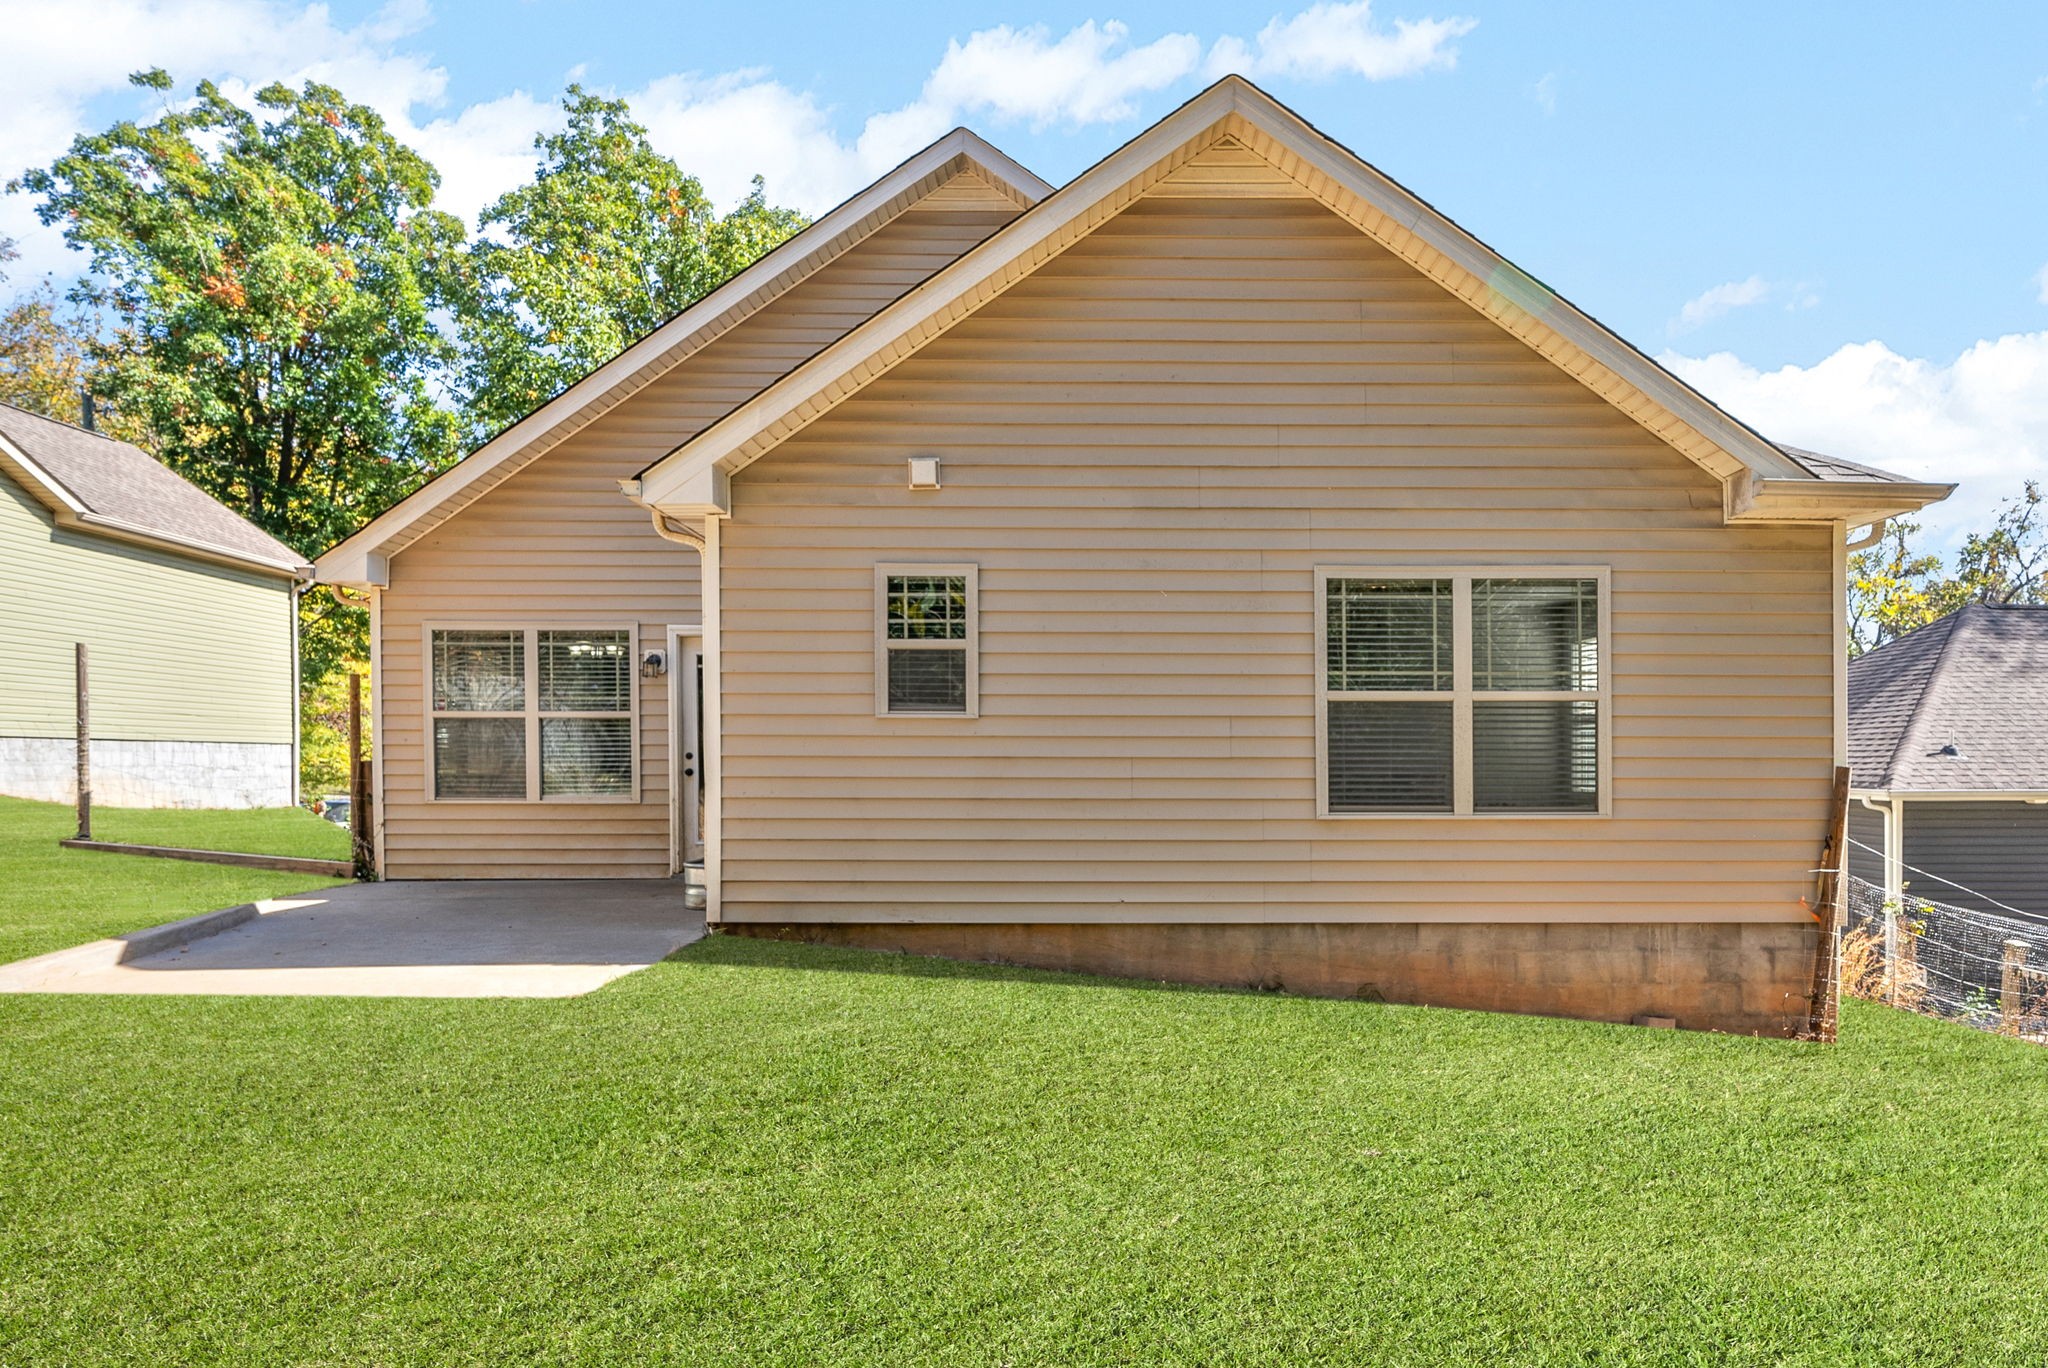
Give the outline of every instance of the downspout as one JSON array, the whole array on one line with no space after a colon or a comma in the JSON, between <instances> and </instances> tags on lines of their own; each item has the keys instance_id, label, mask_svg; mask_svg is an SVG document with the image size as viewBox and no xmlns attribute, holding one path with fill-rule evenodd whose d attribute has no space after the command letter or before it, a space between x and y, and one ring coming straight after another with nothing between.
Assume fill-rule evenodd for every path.
<instances>
[{"instance_id":1,"label":"downspout","mask_svg":"<svg viewBox=\"0 0 2048 1368\"><path fill-rule=\"evenodd\" d=\"M302 756L301 714L302 667L299 623L302 592L312 581L294 578L289 584L288 628L290 644L291 678L288 724L290 743L289 768L287 778L287 806L297 806L303 799L300 776Z\"/></svg>"},{"instance_id":2,"label":"downspout","mask_svg":"<svg viewBox=\"0 0 2048 1368\"><path fill-rule=\"evenodd\" d=\"M701 554L706 549L706 539L704 535L671 522L659 508L649 508L652 524L657 535L670 542L691 547Z\"/></svg>"},{"instance_id":3,"label":"downspout","mask_svg":"<svg viewBox=\"0 0 2048 1368\"><path fill-rule=\"evenodd\" d=\"M1887 527L1888 519L1880 518L1869 525L1864 534L1860 537L1845 543L1844 551L1855 551L1872 545L1882 537Z\"/></svg>"},{"instance_id":4,"label":"downspout","mask_svg":"<svg viewBox=\"0 0 2048 1368\"><path fill-rule=\"evenodd\" d=\"M704 695L698 740L705 780L704 817L705 914L708 926L716 928L721 919L722 885L722 668L719 563L716 519L707 517L703 534L673 523L659 508L649 507L654 532L664 540L694 549L700 556L700 613L702 624ZM637 498L637 482L621 482L621 491Z\"/></svg>"}]
</instances>

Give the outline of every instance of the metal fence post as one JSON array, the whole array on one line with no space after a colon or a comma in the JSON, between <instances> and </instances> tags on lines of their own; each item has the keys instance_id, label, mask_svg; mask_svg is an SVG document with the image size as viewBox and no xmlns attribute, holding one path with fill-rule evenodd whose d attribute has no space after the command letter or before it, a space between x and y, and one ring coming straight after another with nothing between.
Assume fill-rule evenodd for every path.
<instances>
[{"instance_id":1,"label":"metal fence post","mask_svg":"<svg viewBox=\"0 0 2048 1368\"><path fill-rule=\"evenodd\" d=\"M91 840L91 731L90 727L88 649L85 643L77 642L75 647L76 714L76 780L77 840Z\"/></svg>"}]
</instances>

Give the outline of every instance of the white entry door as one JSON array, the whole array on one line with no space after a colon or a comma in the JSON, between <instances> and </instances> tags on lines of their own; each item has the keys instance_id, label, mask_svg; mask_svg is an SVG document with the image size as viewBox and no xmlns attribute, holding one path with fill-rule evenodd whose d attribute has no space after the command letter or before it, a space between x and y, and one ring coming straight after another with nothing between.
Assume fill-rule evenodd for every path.
<instances>
[{"instance_id":1,"label":"white entry door","mask_svg":"<svg viewBox=\"0 0 2048 1368\"><path fill-rule=\"evenodd\" d=\"M670 770L674 777L673 828L676 834L675 857L677 865L705 859L704 828L706 770L703 740L703 645L701 636L676 633L671 640L671 715L675 722L674 757Z\"/></svg>"}]
</instances>

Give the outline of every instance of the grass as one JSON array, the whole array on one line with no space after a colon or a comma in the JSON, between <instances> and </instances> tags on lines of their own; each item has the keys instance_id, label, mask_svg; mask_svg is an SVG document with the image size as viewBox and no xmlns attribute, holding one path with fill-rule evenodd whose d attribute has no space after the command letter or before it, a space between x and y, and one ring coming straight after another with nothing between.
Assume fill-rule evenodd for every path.
<instances>
[{"instance_id":1,"label":"grass","mask_svg":"<svg viewBox=\"0 0 2048 1368\"><path fill-rule=\"evenodd\" d=\"M106 841L337 860L349 859L348 831L299 807L243 810L96 808L93 814L94 838ZM65 824L74 825L68 808L63 809Z\"/></svg>"},{"instance_id":2,"label":"grass","mask_svg":"<svg viewBox=\"0 0 2048 1368\"><path fill-rule=\"evenodd\" d=\"M1349 1002L1185 990L719 938L583 999L541 1001L0 997L0 1362L100 1363L1287 1364L2027 1364L2048 1359L2048 1051L1850 1002L1837 1048Z\"/></svg>"},{"instance_id":3,"label":"grass","mask_svg":"<svg viewBox=\"0 0 2048 1368\"><path fill-rule=\"evenodd\" d=\"M63 849L56 842L75 833L75 816L68 806L0 798L0 964L201 912L335 883L317 876ZM210 844L211 848L346 858L346 832L295 808L242 813L103 809L95 813L95 832L100 838L159 844ZM340 839L341 855L328 854L335 836Z\"/></svg>"}]
</instances>

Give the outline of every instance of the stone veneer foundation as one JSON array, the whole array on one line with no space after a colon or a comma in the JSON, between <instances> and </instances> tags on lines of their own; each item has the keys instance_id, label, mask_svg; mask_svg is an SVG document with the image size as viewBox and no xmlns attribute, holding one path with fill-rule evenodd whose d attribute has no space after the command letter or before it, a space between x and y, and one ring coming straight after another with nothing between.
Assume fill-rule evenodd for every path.
<instances>
[{"instance_id":1,"label":"stone veneer foundation","mask_svg":"<svg viewBox=\"0 0 2048 1368\"><path fill-rule=\"evenodd\" d=\"M1794 1037L1807 1029L1818 932L1812 923L1616 924L1401 923L1397 924L728 924L713 929L730 934L1134 978L1619 1022L1672 1017L1680 1028L1777 1037Z\"/></svg>"}]
</instances>

